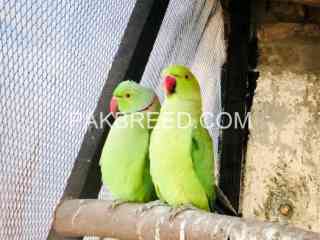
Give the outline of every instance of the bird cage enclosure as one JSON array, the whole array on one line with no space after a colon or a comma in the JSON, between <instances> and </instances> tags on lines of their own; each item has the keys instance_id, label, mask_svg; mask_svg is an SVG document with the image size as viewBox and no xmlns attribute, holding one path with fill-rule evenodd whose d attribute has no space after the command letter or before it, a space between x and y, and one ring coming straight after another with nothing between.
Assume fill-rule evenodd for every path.
<instances>
[{"instance_id":1,"label":"bird cage enclosure","mask_svg":"<svg viewBox=\"0 0 320 240\"><path fill-rule=\"evenodd\" d=\"M267 1L171 0L117 0L99 1L3 0L0 4L0 32L1 36L0 63L1 122L0 131L0 239L69 239L77 236L89 240L105 236L123 239L274 239L320 239L319 234L305 230L320 231L317 224L305 226L300 220L311 222L308 214L304 215L298 205L289 209L299 212L299 217L268 217L283 206L283 200L279 201L277 187L283 189L283 184L276 185L265 201L266 176L259 174L257 158L269 161L262 153L269 152L271 161L276 162L271 153L274 148L264 149L263 129L253 130L252 135L259 138L250 139L248 123L241 128L234 126L224 127L229 122L239 119L243 123L251 109L258 113L269 93L264 88L266 80L274 71L264 69L281 60L268 58L269 50L281 52L282 47L276 48L263 41L270 36L286 34L291 30L273 32L264 26L286 18L305 24L312 20L312 42L320 39L318 34L320 21L316 6L320 6L319 1L298 1L298 7L289 1ZM153 89L162 101L164 97L161 88L161 70L171 64L181 64L190 67L199 80L202 98L203 110L212 114L205 121L214 145L216 181L240 216L255 217L264 220L274 220L286 225L213 214L206 214L199 212L185 214L171 225L165 220L169 210L165 208L154 209L143 216L137 215L138 205L122 206L119 211L109 211L111 195L105 186L101 187L101 176L99 166L100 154L112 121L108 116L108 106L113 90L118 83L130 79ZM292 15L278 17L277 6L292 6ZM253 183L256 178L260 179L261 194L255 197ZM314 86L318 89L319 76L315 65L312 69ZM309 203L313 206L320 202L310 193ZM261 47L261 71L258 64L258 43ZM296 26L295 33L303 35L306 28ZM320 221L318 208L311 221ZM293 16L301 11L305 11L300 20ZM310 171L310 178L317 178L318 172ZM306 181L306 191L310 192L314 189ZM256 123L262 121L257 113L253 118ZM266 9L277 17L271 21ZM316 151L312 149L311 160L315 162ZM231 120L223 117L223 112L231 116ZM316 105L319 99L310 94ZM304 230L288 225L288 223L299 226ZM319 141L318 135L313 135L315 142ZM260 86L258 70L262 73ZM254 102L256 86L259 91ZM313 129L320 124L314 120ZM277 2L274 8L271 2Z\"/></svg>"},{"instance_id":2,"label":"bird cage enclosure","mask_svg":"<svg viewBox=\"0 0 320 240\"><path fill-rule=\"evenodd\" d=\"M125 0L90 3L85 1L1 1L0 6L1 59L0 70L1 107L0 166L0 210L0 239L46 239L51 226L54 210L63 193L87 128L87 118L94 110L112 63L112 60L117 50L136 1Z\"/></svg>"}]
</instances>

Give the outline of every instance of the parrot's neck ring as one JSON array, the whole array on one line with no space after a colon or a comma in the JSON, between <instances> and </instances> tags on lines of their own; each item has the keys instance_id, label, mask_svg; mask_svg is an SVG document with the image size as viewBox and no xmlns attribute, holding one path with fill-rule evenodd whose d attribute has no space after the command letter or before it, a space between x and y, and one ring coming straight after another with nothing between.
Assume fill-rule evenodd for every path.
<instances>
[{"instance_id":1,"label":"parrot's neck ring","mask_svg":"<svg viewBox=\"0 0 320 240\"><path fill-rule=\"evenodd\" d=\"M135 111L136 112L144 112L149 110L157 100L158 99L156 95L155 95L152 100L148 105L144 107L139 110ZM132 112L118 112L117 114L118 116L122 116L134 113Z\"/></svg>"},{"instance_id":2,"label":"parrot's neck ring","mask_svg":"<svg viewBox=\"0 0 320 240\"><path fill-rule=\"evenodd\" d=\"M157 98L157 96L155 95L150 103L151 104L149 104L145 107L140 110L136 111L138 112L142 112L146 111L150 108L151 108L154 103L156 102Z\"/></svg>"}]
</instances>

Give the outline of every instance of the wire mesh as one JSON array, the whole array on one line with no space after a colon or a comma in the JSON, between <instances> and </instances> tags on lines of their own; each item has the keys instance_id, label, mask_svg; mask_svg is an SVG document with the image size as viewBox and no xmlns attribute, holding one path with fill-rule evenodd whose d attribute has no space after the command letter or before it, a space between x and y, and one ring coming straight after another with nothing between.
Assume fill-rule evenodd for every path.
<instances>
[{"instance_id":1,"label":"wire mesh","mask_svg":"<svg viewBox=\"0 0 320 240\"><path fill-rule=\"evenodd\" d=\"M0 103L1 110L0 128L0 239L46 239L52 221L53 211L63 192L86 129L88 118L95 108L100 93L134 5L136 0L87 1L21 0L1 0L0 5Z\"/></svg>"}]
</instances>

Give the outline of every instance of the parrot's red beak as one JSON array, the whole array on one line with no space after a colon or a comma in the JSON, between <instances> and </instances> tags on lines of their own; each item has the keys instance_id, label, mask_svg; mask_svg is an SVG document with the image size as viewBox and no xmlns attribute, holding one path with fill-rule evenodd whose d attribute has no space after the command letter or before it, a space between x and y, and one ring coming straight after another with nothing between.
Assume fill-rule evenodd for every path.
<instances>
[{"instance_id":1,"label":"parrot's red beak","mask_svg":"<svg viewBox=\"0 0 320 240\"><path fill-rule=\"evenodd\" d=\"M109 106L109 110L112 114L115 119L117 114L117 113L119 109L118 108L118 103L116 97L113 96L110 102Z\"/></svg>"},{"instance_id":2,"label":"parrot's red beak","mask_svg":"<svg viewBox=\"0 0 320 240\"><path fill-rule=\"evenodd\" d=\"M174 77L167 75L166 77L165 75L164 84L164 90L166 95L170 95L175 92L176 84L176 79Z\"/></svg>"}]
</instances>

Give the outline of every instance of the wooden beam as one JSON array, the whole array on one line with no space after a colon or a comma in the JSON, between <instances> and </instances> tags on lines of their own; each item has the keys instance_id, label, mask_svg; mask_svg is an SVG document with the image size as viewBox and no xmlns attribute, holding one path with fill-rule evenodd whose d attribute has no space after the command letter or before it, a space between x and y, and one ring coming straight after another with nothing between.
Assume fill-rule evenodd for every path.
<instances>
[{"instance_id":1,"label":"wooden beam","mask_svg":"<svg viewBox=\"0 0 320 240\"><path fill-rule=\"evenodd\" d=\"M234 207L238 212L239 208L242 163L244 152L244 148L246 133L246 129L240 127L238 118L239 116L243 124L246 114L246 96L248 91L247 86L249 63L248 64L249 47L250 23L250 0L238 1L240 0L232 0L229 5L230 13L230 32L228 42L228 55L222 83L223 100L222 98L223 112L227 113L230 118L222 119L222 126L230 126L222 131L221 156L219 185ZM238 123L236 127L236 122Z\"/></svg>"},{"instance_id":2,"label":"wooden beam","mask_svg":"<svg viewBox=\"0 0 320 240\"><path fill-rule=\"evenodd\" d=\"M68 200L64 202L57 208L53 226L56 232L65 236L77 237L86 235L104 237L110 237L125 240L148 240L159 239L181 240L186 239L190 240L203 239L225 240L226 239L257 239L261 240L274 239L307 240L311 240L320 239L319 234L303 230L286 225L282 225L274 223L243 219L239 218L209 213L203 211L191 210L180 213L171 223L168 219L171 208L164 206L157 206L143 213L139 212L141 208L142 204L123 204L115 209L111 209L111 201L78 199L76 200Z\"/></svg>"}]
</instances>

